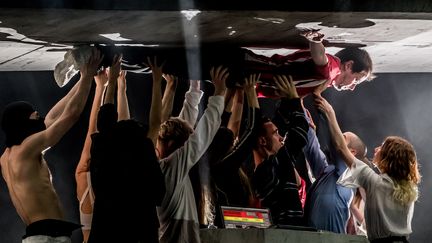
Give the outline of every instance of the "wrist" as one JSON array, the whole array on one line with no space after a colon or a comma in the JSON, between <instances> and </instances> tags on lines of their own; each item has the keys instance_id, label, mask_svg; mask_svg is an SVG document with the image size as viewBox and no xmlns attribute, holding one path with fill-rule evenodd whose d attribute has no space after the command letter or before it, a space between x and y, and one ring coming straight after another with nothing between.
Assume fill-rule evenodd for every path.
<instances>
[{"instance_id":1,"label":"wrist","mask_svg":"<svg viewBox=\"0 0 432 243\"><path fill-rule=\"evenodd\" d=\"M251 93L247 92L246 94L246 98L249 100L253 100L253 99L257 98L256 93L255 92Z\"/></svg>"},{"instance_id":2,"label":"wrist","mask_svg":"<svg viewBox=\"0 0 432 243\"><path fill-rule=\"evenodd\" d=\"M101 84L99 85L98 83L96 86L96 92L103 92L103 91L105 88L105 86Z\"/></svg>"},{"instance_id":3,"label":"wrist","mask_svg":"<svg viewBox=\"0 0 432 243\"><path fill-rule=\"evenodd\" d=\"M153 82L159 84L163 83L162 82L162 77L153 77Z\"/></svg>"},{"instance_id":4,"label":"wrist","mask_svg":"<svg viewBox=\"0 0 432 243\"><path fill-rule=\"evenodd\" d=\"M219 96L217 95L224 96L225 94L225 90L227 89L216 89L214 93L214 96Z\"/></svg>"},{"instance_id":5,"label":"wrist","mask_svg":"<svg viewBox=\"0 0 432 243\"><path fill-rule=\"evenodd\" d=\"M166 88L170 89L174 89L175 86L174 83L167 83L166 86Z\"/></svg>"},{"instance_id":6,"label":"wrist","mask_svg":"<svg viewBox=\"0 0 432 243\"><path fill-rule=\"evenodd\" d=\"M322 44L322 40L323 42L322 38L321 40L318 40L308 39L311 44Z\"/></svg>"},{"instance_id":7,"label":"wrist","mask_svg":"<svg viewBox=\"0 0 432 243\"><path fill-rule=\"evenodd\" d=\"M91 80L95 79L94 78L94 75L89 74L91 73L84 72L86 73L81 72L82 79Z\"/></svg>"}]
</instances>

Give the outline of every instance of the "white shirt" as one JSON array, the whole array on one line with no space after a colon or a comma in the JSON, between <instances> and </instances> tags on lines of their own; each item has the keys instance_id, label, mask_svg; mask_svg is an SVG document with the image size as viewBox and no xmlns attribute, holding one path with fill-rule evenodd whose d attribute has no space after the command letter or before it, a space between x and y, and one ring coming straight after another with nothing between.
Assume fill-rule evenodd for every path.
<instances>
[{"instance_id":1,"label":"white shirt","mask_svg":"<svg viewBox=\"0 0 432 243\"><path fill-rule=\"evenodd\" d=\"M411 228L411 224L414 208L414 202L404 205L394 199L393 194L394 188L395 186L393 180L386 174L378 174L362 161L355 159L352 167L347 169L341 176L338 181L338 183L344 186L353 188L362 187L366 190L365 218L369 240L371 240L393 236L407 236L412 232Z\"/></svg>"},{"instance_id":2,"label":"white shirt","mask_svg":"<svg viewBox=\"0 0 432 243\"><path fill-rule=\"evenodd\" d=\"M199 243L199 224L195 200L189 174L190 169L195 165L207 149L220 126L222 113L224 106L224 96L209 96L207 108L198 123L193 134L191 134L189 138L182 147L178 149L166 158L160 161L160 166L165 178L166 193L161 205L157 209L160 225L160 242L191 242L192 239Z\"/></svg>"}]
</instances>

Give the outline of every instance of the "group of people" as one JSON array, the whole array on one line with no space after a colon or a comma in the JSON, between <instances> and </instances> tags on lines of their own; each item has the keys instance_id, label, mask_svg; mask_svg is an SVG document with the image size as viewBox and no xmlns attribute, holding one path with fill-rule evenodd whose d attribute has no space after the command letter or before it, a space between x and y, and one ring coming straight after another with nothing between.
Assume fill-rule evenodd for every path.
<instances>
[{"instance_id":1,"label":"group of people","mask_svg":"<svg viewBox=\"0 0 432 243\"><path fill-rule=\"evenodd\" d=\"M341 133L333 108L321 94L328 87L332 86L339 90L354 90L355 86L372 77L372 62L367 52L357 48L346 48L333 55L327 54L321 41L324 36L314 30L302 34L309 42L310 48L285 56L275 55L267 58L245 49L242 62L244 79L235 86L226 88L231 71L222 66L214 66L209 73L214 86L213 93L208 99L206 108L199 119L199 106L203 93L198 80L191 80L181 111L176 117L172 113L178 77L163 73L163 64L155 58L148 58L146 63L152 72L152 95L149 120L146 124L130 118L127 94L126 72L121 69L122 55L115 55L110 66L100 68L103 56L95 47L87 63L80 70L81 78L69 92L50 110L45 118L41 117L31 104L21 101L9 104L4 110L1 124L6 137L6 147L0 160L2 174L17 212L27 227L22 242L69 242L72 231L81 228L84 242L200 242L199 231L200 225L220 225L218 207L224 205L270 209L273 223L277 225L299 225L344 234L366 234L371 242L406 242L410 233L414 204L417 199L420 176L414 147L406 140L395 136L388 136L381 146L377 147L372 162L366 158L367 148L359 136L351 132ZM47 148L55 145L81 116L94 79L96 88L90 114L88 130L76 172L76 191L79 202L80 224L65 221L58 197L52 185L50 172L43 155ZM279 101L273 117L263 117L258 97L270 97ZM313 96L316 107L322 115L313 119L301 100L308 95ZM299 171L299 163L306 163L310 176ZM162 80L167 83L162 95Z\"/></svg>"}]
</instances>

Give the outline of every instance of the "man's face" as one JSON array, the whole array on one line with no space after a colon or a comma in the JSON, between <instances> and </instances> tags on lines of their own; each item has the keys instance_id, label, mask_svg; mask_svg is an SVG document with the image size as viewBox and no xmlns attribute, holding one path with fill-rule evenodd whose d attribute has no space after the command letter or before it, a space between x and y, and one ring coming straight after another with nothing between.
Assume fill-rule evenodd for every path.
<instances>
[{"instance_id":1,"label":"man's face","mask_svg":"<svg viewBox=\"0 0 432 243\"><path fill-rule=\"evenodd\" d=\"M172 150L171 146L172 144L172 140L168 141L161 141L158 137L156 144L155 151L156 149L156 154L159 160L166 158L170 153L171 152L168 152Z\"/></svg>"},{"instance_id":2,"label":"man's face","mask_svg":"<svg viewBox=\"0 0 432 243\"><path fill-rule=\"evenodd\" d=\"M34 111L29 117L30 120L37 120L41 118L38 112L36 111Z\"/></svg>"},{"instance_id":3,"label":"man's face","mask_svg":"<svg viewBox=\"0 0 432 243\"><path fill-rule=\"evenodd\" d=\"M265 142L264 147L269 155L273 155L276 154L283 145L283 137L279 135L278 129L272 122L268 122L264 124L264 128L266 132L265 137L264 135Z\"/></svg>"},{"instance_id":4,"label":"man's face","mask_svg":"<svg viewBox=\"0 0 432 243\"><path fill-rule=\"evenodd\" d=\"M369 74L365 71L357 72L352 72L352 61L347 62L341 65L341 73L338 75L333 83L334 88L339 91L345 90L349 90L353 91L357 85L361 83L367 79L368 75Z\"/></svg>"}]
</instances>

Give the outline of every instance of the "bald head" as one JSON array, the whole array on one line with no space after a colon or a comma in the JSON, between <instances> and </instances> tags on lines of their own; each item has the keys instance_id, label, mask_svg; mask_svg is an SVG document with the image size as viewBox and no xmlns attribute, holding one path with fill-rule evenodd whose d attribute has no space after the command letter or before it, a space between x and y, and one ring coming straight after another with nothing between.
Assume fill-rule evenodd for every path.
<instances>
[{"instance_id":1,"label":"bald head","mask_svg":"<svg viewBox=\"0 0 432 243\"><path fill-rule=\"evenodd\" d=\"M367 153L367 149L366 146L362 140L355 134L351 132L345 132L343 134L347 143L348 148L349 148L357 159L363 160Z\"/></svg>"}]
</instances>

